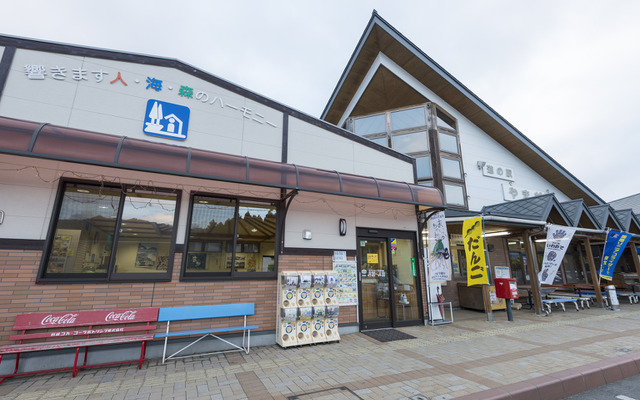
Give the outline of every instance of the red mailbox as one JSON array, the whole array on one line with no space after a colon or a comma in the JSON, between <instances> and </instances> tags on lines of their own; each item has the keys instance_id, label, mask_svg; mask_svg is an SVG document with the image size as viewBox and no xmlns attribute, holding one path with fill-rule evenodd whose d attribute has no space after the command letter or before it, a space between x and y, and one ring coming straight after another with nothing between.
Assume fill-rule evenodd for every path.
<instances>
[{"instance_id":1,"label":"red mailbox","mask_svg":"<svg viewBox=\"0 0 640 400\"><path fill-rule=\"evenodd\" d=\"M496 291L496 295L498 298L511 299L519 299L517 285L517 280L512 278L497 278L494 280Z\"/></svg>"}]
</instances>

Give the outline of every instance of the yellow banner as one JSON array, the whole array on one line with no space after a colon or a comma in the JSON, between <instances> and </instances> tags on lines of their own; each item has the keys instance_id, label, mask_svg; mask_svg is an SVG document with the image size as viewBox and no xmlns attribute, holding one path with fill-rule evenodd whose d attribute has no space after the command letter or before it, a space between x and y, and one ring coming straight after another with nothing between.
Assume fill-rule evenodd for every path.
<instances>
[{"instance_id":1,"label":"yellow banner","mask_svg":"<svg viewBox=\"0 0 640 400\"><path fill-rule=\"evenodd\" d=\"M477 218L468 219L463 222L463 230L462 230L465 249L465 253L467 262L467 285L470 286L484 284L488 284L488 278L484 247L484 241L482 237L483 228L482 225L482 217L475 217Z\"/></svg>"}]
</instances>

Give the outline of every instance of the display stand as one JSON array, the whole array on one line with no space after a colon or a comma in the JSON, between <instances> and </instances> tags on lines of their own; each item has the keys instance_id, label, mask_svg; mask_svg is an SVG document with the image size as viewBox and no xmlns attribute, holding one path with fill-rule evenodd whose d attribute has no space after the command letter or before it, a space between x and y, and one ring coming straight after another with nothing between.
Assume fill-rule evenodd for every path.
<instances>
[{"instance_id":1,"label":"display stand","mask_svg":"<svg viewBox=\"0 0 640 400\"><path fill-rule=\"evenodd\" d=\"M281 347L286 347L335 341L339 341L338 324L339 307L336 296L337 274L333 272L317 271L288 271L279 273L278 282L278 309L277 318L276 341Z\"/></svg>"}]
</instances>

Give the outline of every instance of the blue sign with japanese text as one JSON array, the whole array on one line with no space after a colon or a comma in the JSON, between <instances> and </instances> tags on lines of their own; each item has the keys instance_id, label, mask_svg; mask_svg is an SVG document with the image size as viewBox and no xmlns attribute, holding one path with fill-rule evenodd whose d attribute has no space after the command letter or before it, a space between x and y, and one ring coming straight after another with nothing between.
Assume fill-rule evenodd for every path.
<instances>
[{"instance_id":1,"label":"blue sign with japanese text","mask_svg":"<svg viewBox=\"0 0 640 400\"><path fill-rule=\"evenodd\" d=\"M618 261L631 236L630 234L614 230L610 230L607 237L601 263L599 275L604 279L608 280L612 280L613 272Z\"/></svg>"},{"instance_id":2,"label":"blue sign with japanese text","mask_svg":"<svg viewBox=\"0 0 640 400\"><path fill-rule=\"evenodd\" d=\"M187 137L188 126L190 113L190 109L188 107L166 102L150 99L147 103L143 128L143 132L148 135L185 141Z\"/></svg>"}]
</instances>

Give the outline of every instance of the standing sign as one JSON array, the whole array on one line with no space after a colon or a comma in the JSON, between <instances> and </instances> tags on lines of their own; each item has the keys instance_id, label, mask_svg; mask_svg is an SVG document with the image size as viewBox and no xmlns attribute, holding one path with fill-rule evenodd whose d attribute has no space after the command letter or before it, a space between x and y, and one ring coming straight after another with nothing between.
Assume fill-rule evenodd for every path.
<instances>
[{"instance_id":1,"label":"standing sign","mask_svg":"<svg viewBox=\"0 0 640 400\"><path fill-rule=\"evenodd\" d=\"M482 221L482 217L475 217L477 218L468 219L463 222L463 237L467 262L467 285L471 286L475 285L488 284L488 276L484 248L484 242L482 236L483 230Z\"/></svg>"},{"instance_id":2,"label":"standing sign","mask_svg":"<svg viewBox=\"0 0 640 400\"><path fill-rule=\"evenodd\" d=\"M613 271L619 259L620 255L626 246L631 236L630 234L614 230L610 230L607 236L599 274L603 279L612 280Z\"/></svg>"},{"instance_id":3,"label":"standing sign","mask_svg":"<svg viewBox=\"0 0 640 400\"><path fill-rule=\"evenodd\" d=\"M541 271L538 276L540 283L549 285L553 284L554 279L569 245L576 230L575 228L555 225L549 225L547 235L546 242Z\"/></svg>"},{"instance_id":4,"label":"standing sign","mask_svg":"<svg viewBox=\"0 0 640 400\"><path fill-rule=\"evenodd\" d=\"M434 214L428 221L428 230L429 234L428 239L429 256L428 260L429 268L429 278L430 282L450 281L451 270L450 249L445 219L445 214L442 210Z\"/></svg>"}]
</instances>

